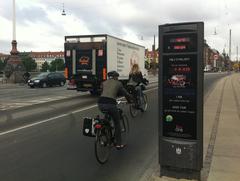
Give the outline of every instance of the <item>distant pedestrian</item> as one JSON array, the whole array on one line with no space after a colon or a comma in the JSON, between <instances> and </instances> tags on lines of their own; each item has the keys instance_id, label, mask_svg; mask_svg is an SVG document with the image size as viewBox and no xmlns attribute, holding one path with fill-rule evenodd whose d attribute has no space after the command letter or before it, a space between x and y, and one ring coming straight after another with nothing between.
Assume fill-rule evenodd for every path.
<instances>
[{"instance_id":1,"label":"distant pedestrian","mask_svg":"<svg viewBox=\"0 0 240 181\"><path fill-rule=\"evenodd\" d=\"M24 81L26 83L27 83L31 75L30 74L27 70L23 75Z\"/></svg>"}]
</instances>

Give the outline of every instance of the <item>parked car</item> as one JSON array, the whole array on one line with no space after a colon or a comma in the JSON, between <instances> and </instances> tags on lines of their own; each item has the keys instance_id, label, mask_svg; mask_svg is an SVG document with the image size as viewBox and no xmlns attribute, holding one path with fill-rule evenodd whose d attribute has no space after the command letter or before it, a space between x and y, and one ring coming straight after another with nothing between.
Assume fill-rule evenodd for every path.
<instances>
[{"instance_id":1,"label":"parked car","mask_svg":"<svg viewBox=\"0 0 240 181\"><path fill-rule=\"evenodd\" d=\"M32 78L28 81L28 85L32 88L37 87L42 87L44 88L50 86L64 86L66 82L66 79L62 73L56 72L45 72L47 73L42 73L37 76Z\"/></svg>"}]
</instances>

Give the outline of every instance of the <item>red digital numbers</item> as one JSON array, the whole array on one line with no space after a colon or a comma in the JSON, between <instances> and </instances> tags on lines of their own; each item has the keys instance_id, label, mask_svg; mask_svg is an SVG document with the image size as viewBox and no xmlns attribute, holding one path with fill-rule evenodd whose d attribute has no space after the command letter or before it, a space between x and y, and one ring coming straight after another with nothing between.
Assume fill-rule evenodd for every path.
<instances>
[{"instance_id":1,"label":"red digital numbers","mask_svg":"<svg viewBox=\"0 0 240 181\"><path fill-rule=\"evenodd\" d=\"M177 43L175 42L179 43L190 42L190 38L182 37L178 38L176 38L170 39L171 44L172 43Z\"/></svg>"},{"instance_id":2,"label":"red digital numbers","mask_svg":"<svg viewBox=\"0 0 240 181\"><path fill-rule=\"evenodd\" d=\"M189 67L177 67L173 69L175 70L174 71L177 73L187 73L191 72L191 68Z\"/></svg>"},{"instance_id":3,"label":"red digital numbers","mask_svg":"<svg viewBox=\"0 0 240 181\"><path fill-rule=\"evenodd\" d=\"M186 45L176 45L172 48L174 48L174 50L185 50L186 49Z\"/></svg>"}]
</instances>

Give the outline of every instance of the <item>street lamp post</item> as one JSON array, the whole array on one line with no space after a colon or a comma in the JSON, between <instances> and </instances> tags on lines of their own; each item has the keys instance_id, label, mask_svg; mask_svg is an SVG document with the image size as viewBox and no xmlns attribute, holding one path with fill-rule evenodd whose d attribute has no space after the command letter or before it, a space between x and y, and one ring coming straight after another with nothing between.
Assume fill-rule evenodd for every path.
<instances>
[{"instance_id":1,"label":"street lamp post","mask_svg":"<svg viewBox=\"0 0 240 181\"><path fill-rule=\"evenodd\" d=\"M155 34L154 36L154 43L152 48L153 54L153 60L152 64L153 68L152 66L152 72L155 77L157 69L156 60L156 53L155 40Z\"/></svg>"},{"instance_id":2,"label":"street lamp post","mask_svg":"<svg viewBox=\"0 0 240 181\"><path fill-rule=\"evenodd\" d=\"M228 66L229 70L230 72L231 70L231 36L232 38L231 28L229 31L229 68Z\"/></svg>"},{"instance_id":3,"label":"street lamp post","mask_svg":"<svg viewBox=\"0 0 240 181\"><path fill-rule=\"evenodd\" d=\"M62 16L66 16L64 5L64 3L63 3Z\"/></svg>"}]
</instances>

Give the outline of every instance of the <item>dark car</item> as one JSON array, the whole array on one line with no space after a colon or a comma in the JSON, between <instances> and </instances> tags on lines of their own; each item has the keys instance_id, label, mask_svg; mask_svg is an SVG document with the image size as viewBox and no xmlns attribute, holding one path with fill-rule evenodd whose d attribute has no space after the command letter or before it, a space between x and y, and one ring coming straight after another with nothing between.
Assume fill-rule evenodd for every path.
<instances>
[{"instance_id":1,"label":"dark car","mask_svg":"<svg viewBox=\"0 0 240 181\"><path fill-rule=\"evenodd\" d=\"M64 86L66 82L66 79L62 73L56 72L45 72L47 73L42 73L35 77L30 79L28 82L28 84L31 88L36 87L42 87L44 88L50 86Z\"/></svg>"}]
</instances>

